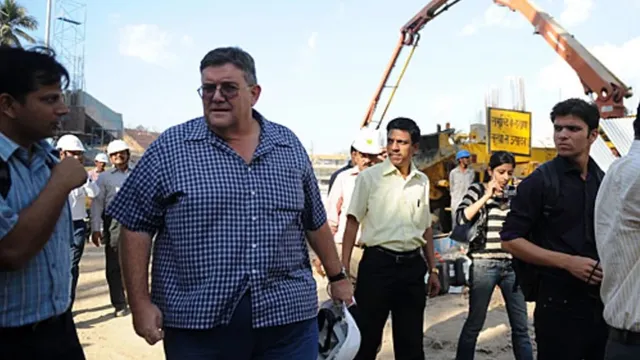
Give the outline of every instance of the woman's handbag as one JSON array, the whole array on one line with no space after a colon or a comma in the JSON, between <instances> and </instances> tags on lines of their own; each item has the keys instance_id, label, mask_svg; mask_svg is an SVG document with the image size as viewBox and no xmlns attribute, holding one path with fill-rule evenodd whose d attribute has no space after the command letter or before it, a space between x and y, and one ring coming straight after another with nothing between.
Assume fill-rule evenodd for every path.
<instances>
[{"instance_id":1,"label":"woman's handbag","mask_svg":"<svg viewBox=\"0 0 640 360\"><path fill-rule=\"evenodd\" d=\"M481 222L479 218L481 216L477 216L477 218L471 221L467 222L463 224L459 224L455 226L449 237L453 240L457 242L464 243L469 243L473 241L478 235L478 224Z\"/></svg>"}]
</instances>

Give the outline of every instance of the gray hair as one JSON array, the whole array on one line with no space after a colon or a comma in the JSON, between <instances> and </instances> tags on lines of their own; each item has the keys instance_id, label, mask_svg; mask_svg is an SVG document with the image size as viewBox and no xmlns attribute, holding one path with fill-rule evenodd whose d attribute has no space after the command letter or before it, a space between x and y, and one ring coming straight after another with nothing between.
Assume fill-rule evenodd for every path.
<instances>
[{"instance_id":1,"label":"gray hair","mask_svg":"<svg viewBox=\"0 0 640 360\"><path fill-rule=\"evenodd\" d=\"M210 52L205 55L200 64L200 69L201 73L205 68L212 66L216 67L231 64L240 70L244 72L244 78L248 85L257 85L257 79L254 59L250 54L238 47L221 47L210 51Z\"/></svg>"}]
</instances>

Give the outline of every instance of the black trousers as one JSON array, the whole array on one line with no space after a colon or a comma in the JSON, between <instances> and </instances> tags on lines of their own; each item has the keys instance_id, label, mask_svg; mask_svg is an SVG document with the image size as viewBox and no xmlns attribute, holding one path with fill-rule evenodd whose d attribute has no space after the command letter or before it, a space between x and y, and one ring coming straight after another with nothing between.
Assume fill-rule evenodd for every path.
<instances>
[{"instance_id":1,"label":"black trousers","mask_svg":"<svg viewBox=\"0 0 640 360\"><path fill-rule=\"evenodd\" d=\"M426 303L426 288L424 279L426 274L427 268L424 258L418 253L410 257L392 256L389 251L383 251L377 248L366 248L359 265L355 293L358 312L357 320L361 334L361 345L356 360L374 360L381 342L384 328L390 312L392 317L392 324L395 360L424 360L423 333L424 312Z\"/></svg>"},{"instance_id":2,"label":"black trousers","mask_svg":"<svg viewBox=\"0 0 640 360\"><path fill-rule=\"evenodd\" d=\"M604 307L597 293L590 293L583 288L568 285L564 282L545 278L541 280L534 316L535 336L537 344L537 360L603 360L608 336L608 328L602 316Z\"/></svg>"},{"instance_id":3,"label":"black trousers","mask_svg":"<svg viewBox=\"0 0 640 360\"><path fill-rule=\"evenodd\" d=\"M611 329L606 349L605 360L636 360L640 359L640 333L630 333L630 332Z\"/></svg>"},{"instance_id":4,"label":"black trousers","mask_svg":"<svg viewBox=\"0 0 640 360\"><path fill-rule=\"evenodd\" d=\"M121 225L110 217L104 215L103 220L103 234L105 246L106 273L106 277L109 289L110 298L112 306L117 310L124 310L127 305L122 278L121 268L119 260L118 245L118 239Z\"/></svg>"},{"instance_id":5,"label":"black trousers","mask_svg":"<svg viewBox=\"0 0 640 360\"><path fill-rule=\"evenodd\" d=\"M43 321L38 323L15 328L0 328L0 360L41 360L54 359L77 360L84 360L85 356L77 334L70 309L61 315Z\"/></svg>"}]
</instances>

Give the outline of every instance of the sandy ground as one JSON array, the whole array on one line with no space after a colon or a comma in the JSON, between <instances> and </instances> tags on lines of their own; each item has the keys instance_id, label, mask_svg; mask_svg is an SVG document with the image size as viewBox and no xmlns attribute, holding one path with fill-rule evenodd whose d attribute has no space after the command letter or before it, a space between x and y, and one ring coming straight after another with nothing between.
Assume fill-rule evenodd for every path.
<instances>
[{"instance_id":1,"label":"sandy ground","mask_svg":"<svg viewBox=\"0 0 640 360\"><path fill-rule=\"evenodd\" d=\"M88 360L109 360L124 359L129 360L164 359L161 343L151 346L147 345L145 341L135 335L130 316L119 318L113 318L104 271L104 257L102 249L97 249L88 243L81 265L81 272L76 303L74 307L75 319L80 339ZM455 348L459 333L466 316L467 304L466 295L449 295L429 299L426 311L425 326L425 338L426 360L450 360L455 358ZM500 292L496 288L484 328L479 337L476 360L502 360L513 359L508 321ZM389 322L385 331L383 346L377 359L389 360L393 358L393 349ZM318 276L318 293L320 300L326 299L326 282ZM530 316L533 309L530 305Z\"/></svg>"}]
</instances>

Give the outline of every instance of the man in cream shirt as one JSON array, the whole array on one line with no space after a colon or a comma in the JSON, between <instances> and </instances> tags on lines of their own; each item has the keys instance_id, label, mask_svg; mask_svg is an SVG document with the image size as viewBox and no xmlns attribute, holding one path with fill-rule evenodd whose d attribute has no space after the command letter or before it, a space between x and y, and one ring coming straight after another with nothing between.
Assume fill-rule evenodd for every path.
<instances>
[{"instance_id":1,"label":"man in cream shirt","mask_svg":"<svg viewBox=\"0 0 640 360\"><path fill-rule=\"evenodd\" d=\"M354 157L354 166L342 172L337 176L333 186L330 191L327 201L327 214L329 224L334 235L334 239L340 249L347 221L347 210L350 204L356 178L361 171L380 162L379 158L383 151L383 147L380 136L376 130L367 128L362 128L358 134L351 147L356 150ZM352 257L352 264L361 258L359 253ZM357 273L353 267L351 275L357 278ZM355 241L358 242L360 231Z\"/></svg>"},{"instance_id":2,"label":"man in cream shirt","mask_svg":"<svg viewBox=\"0 0 640 360\"><path fill-rule=\"evenodd\" d=\"M638 114L634 122L635 139L627 155L615 161L609 168L604 178L596 200L595 211L595 232L597 249L600 257L603 274L601 289L601 295L604 305L603 317L610 328L605 357L606 360L640 360L640 104Z\"/></svg>"},{"instance_id":3,"label":"man in cream shirt","mask_svg":"<svg viewBox=\"0 0 640 360\"><path fill-rule=\"evenodd\" d=\"M417 153L420 137L420 129L413 120L406 118L396 118L387 125L387 148L388 158L380 164L364 170L357 176L349 208L342 249L343 264L348 271L357 232L360 225L362 232L360 239L364 252L359 267L355 293L359 314L358 318L362 339L357 359L374 360L381 341L384 326L391 312L392 319L395 359L424 359L423 340L423 325L427 291L424 280L426 273L437 273L433 247L429 198L429 181L426 175L418 170L411 159ZM429 276L428 293L433 296L438 293L440 285L437 276Z\"/></svg>"}]
</instances>

